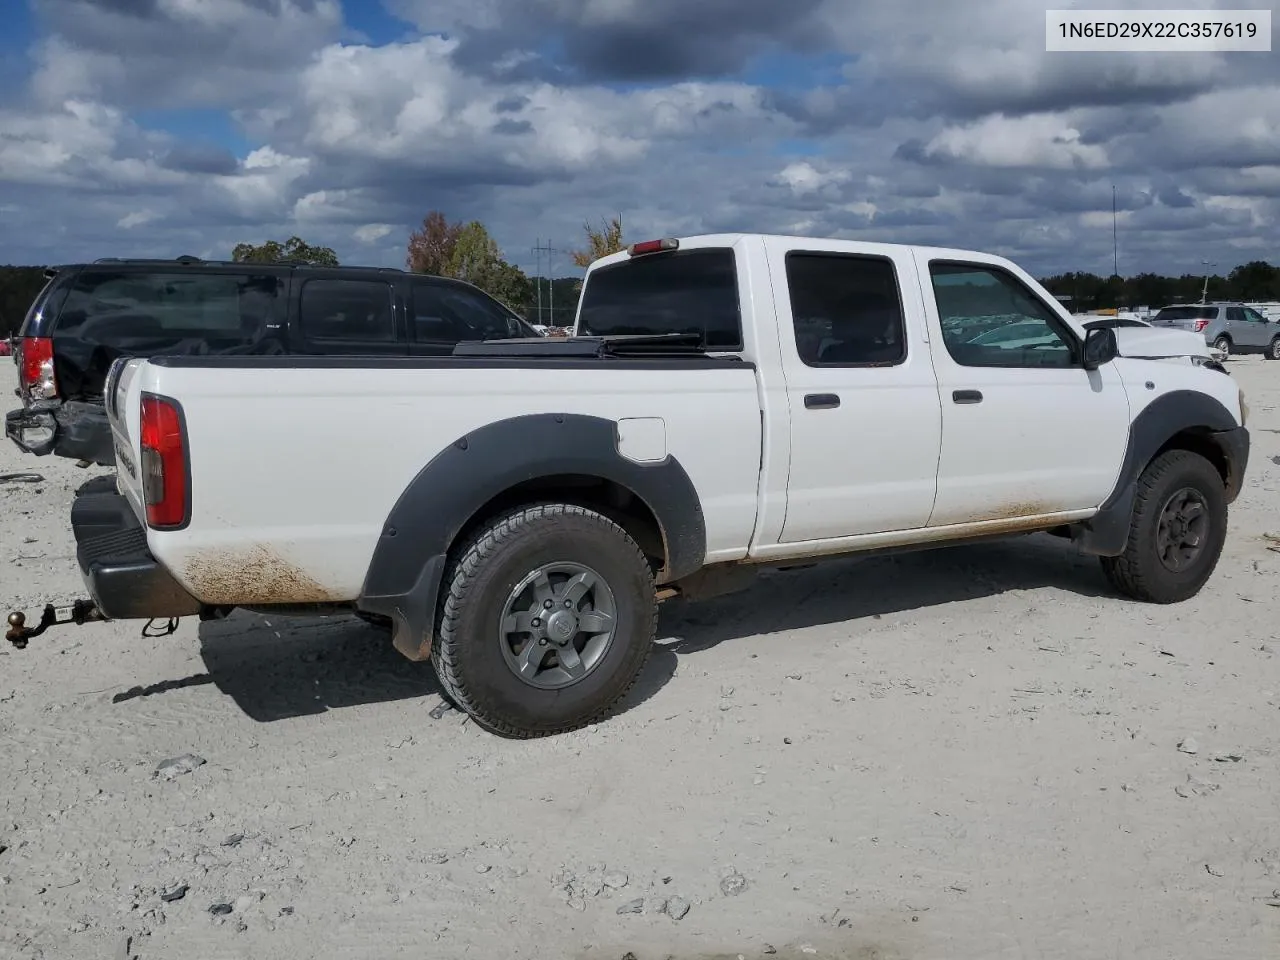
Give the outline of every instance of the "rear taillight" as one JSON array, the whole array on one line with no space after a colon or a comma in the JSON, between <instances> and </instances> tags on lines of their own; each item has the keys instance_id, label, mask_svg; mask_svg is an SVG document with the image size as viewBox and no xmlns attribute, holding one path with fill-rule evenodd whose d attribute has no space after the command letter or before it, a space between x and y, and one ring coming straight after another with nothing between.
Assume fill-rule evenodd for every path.
<instances>
[{"instance_id":1,"label":"rear taillight","mask_svg":"<svg viewBox=\"0 0 1280 960\"><path fill-rule=\"evenodd\" d=\"M1205 327L1207 326L1209 321L1206 319L1198 319L1194 321L1194 332L1202 332Z\"/></svg>"},{"instance_id":2,"label":"rear taillight","mask_svg":"<svg viewBox=\"0 0 1280 960\"><path fill-rule=\"evenodd\" d=\"M148 526L157 529L171 529L183 526L188 518L189 496L184 427L180 408L172 400L145 394L141 401L140 436L141 460L141 479Z\"/></svg>"},{"instance_id":3,"label":"rear taillight","mask_svg":"<svg viewBox=\"0 0 1280 960\"><path fill-rule=\"evenodd\" d=\"M54 368L53 340L45 337L25 337L21 339L20 384L22 391L33 399L55 399L58 395L56 378Z\"/></svg>"}]
</instances>

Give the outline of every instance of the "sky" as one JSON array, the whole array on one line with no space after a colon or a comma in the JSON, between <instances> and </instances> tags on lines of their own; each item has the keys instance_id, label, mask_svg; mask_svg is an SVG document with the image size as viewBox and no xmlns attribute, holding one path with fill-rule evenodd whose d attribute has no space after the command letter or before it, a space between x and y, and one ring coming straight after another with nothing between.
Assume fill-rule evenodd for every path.
<instances>
[{"instance_id":1,"label":"sky","mask_svg":"<svg viewBox=\"0 0 1280 960\"><path fill-rule=\"evenodd\" d=\"M0 0L0 264L69 262L106 256L228 257L236 242L299 237L335 248L343 263L403 266L407 236L430 210L487 224L509 260L530 271L549 272L537 243L552 245L551 273L574 275L568 251L582 244L582 223L621 214L627 240L738 230L976 248L1008 256L1040 275L1072 270L1111 273L1113 186L1121 272L1202 273L1206 259L1220 272L1255 258L1280 264L1280 53L1046 53L1044 3L1019 0L316 0ZM1260 0L1229 0L1229 9L1270 6ZM1181 9L1214 5L1181 0Z\"/></svg>"}]
</instances>

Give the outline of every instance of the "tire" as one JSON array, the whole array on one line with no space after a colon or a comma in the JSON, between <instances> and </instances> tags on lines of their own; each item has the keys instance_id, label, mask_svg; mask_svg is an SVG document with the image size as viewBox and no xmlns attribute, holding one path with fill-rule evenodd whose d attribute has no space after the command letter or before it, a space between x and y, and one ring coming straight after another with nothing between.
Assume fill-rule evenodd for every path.
<instances>
[{"instance_id":1,"label":"tire","mask_svg":"<svg viewBox=\"0 0 1280 960\"><path fill-rule=\"evenodd\" d=\"M1213 344L1214 348L1222 352L1228 356L1231 354L1232 343L1229 337L1224 335L1218 337Z\"/></svg>"},{"instance_id":2,"label":"tire","mask_svg":"<svg viewBox=\"0 0 1280 960\"><path fill-rule=\"evenodd\" d=\"M1280 360L1280 335L1272 340L1266 352L1267 359L1276 360Z\"/></svg>"},{"instance_id":3,"label":"tire","mask_svg":"<svg viewBox=\"0 0 1280 960\"><path fill-rule=\"evenodd\" d=\"M525 739L569 731L603 717L628 693L643 669L653 647L657 622L657 606L652 570L642 551L621 527L594 511L571 504L550 503L519 508L489 522L455 552L444 576L445 598L439 614L431 658L446 694L484 729L506 737ZM595 574L596 584L579 601L587 610L562 615L561 592L571 580L557 580L565 571L558 568L586 571L575 578L584 583ZM597 612L611 608L613 629L605 642L578 624L608 622ZM572 680L560 657L563 649L586 674ZM539 665L522 678L520 666L534 652ZM537 648L535 634L512 629L535 624L544 636ZM567 640L551 635L557 627L578 631ZM555 603L543 624L541 615L545 603ZM536 571L552 568L541 581L532 579ZM562 685L538 688L537 683Z\"/></svg>"},{"instance_id":4,"label":"tire","mask_svg":"<svg viewBox=\"0 0 1280 960\"><path fill-rule=\"evenodd\" d=\"M1225 540L1228 513L1223 481L1216 468L1202 456L1183 450L1170 450L1156 457L1138 478L1133 515L1125 551L1121 556L1101 558L1104 573L1113 587L1123 595L1139 601L1163 604L1181 602L1197 594L1212 574L1218 562ZM1193 559L1182 558L1182 566L1175 570L1162 556L1161 521L1167 507L1174 510L1184 495L1200 501L1204 527L1199 533L1200 546ZM1178 540L1176 523L1174 539Z\"/></svg>"}]
</instances>

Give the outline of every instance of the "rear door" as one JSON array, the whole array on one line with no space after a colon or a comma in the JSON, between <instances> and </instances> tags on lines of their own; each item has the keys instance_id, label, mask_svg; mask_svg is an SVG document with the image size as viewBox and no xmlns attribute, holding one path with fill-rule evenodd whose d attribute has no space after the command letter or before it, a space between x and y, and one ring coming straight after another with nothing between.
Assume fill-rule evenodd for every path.
<instances>
[{"instance_id":1,"label":"rear door","mask_svg":"<svg viewBox=\"0 0 1280 960\"><path fill-rule=\"evenodd\" d=\"M934 295L925 299L942 410L943 438L938 466L938 490L929 526L1032 517L1087 510L1101 504L1114 486L1125 453L1130 422L1128 396L1114 363L1089 372L1080 365L1081 338L1033 287L1029 277L1000 262L952 251L917 251L921 278Z\"/></svg>"},{"instance_id":2,"label":"rear door","mask_svg":"<svg viewBox=\"0 0 1280 960\"><path fill-rule=\"evenodd\" d=\"M293 290L295 328L290 335L291 352L317 355L394 356L408 355L408 348L400 300L395 283L375 276L356 278L322 274L312 275L299 269L294 275Z\"/></svg>"},{"instance_id":3,"label":"rear door","mask_svg":"<svg viewBox=\"0 0 1280 960\"><path fill-rule=\"evenodd\" d=\"M924 527L934 504L942 421L935 376L926 341L922 299L910 248L836 241L770 237L765 239L790 417L791 444L786 512L780 542L794 543Z\"/></svg>"}]
</instances>

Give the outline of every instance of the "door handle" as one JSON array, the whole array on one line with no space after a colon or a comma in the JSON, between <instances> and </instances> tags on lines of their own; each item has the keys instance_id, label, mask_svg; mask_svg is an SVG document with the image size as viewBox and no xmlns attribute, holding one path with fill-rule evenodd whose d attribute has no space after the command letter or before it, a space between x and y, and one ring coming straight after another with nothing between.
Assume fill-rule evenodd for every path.
<instances>
[{"instance_id":1,"label":"door handle","mask_svg":"<svg viewBox=\"0 0 1280 960\"><path fill-rule=\"evenodd\" d=\"M977 390L954 390L952 395L953 401L958 404L971 404L983 402L983 394Z\"/></svg>"},{"instance_id":2,"label":"door handle","mask_svg":"<svg viewBox=\"0 0 1280 960\"><path fill-rule=\"evenodd\" d=\"M836 394L806 394L804 398L804 404L807 409L830 409L839 407L841 402L840 397Z\"/></svg>"}]
</instances>

